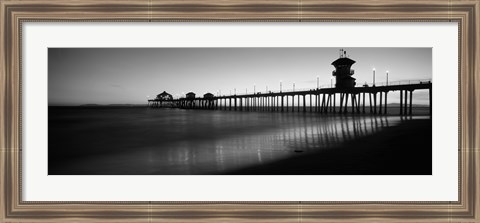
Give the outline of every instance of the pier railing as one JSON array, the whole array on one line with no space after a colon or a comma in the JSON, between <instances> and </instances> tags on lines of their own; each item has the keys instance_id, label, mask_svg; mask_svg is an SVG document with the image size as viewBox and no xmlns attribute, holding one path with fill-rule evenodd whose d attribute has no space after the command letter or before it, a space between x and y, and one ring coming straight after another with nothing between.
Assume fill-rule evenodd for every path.
<instances>
[{"instance_id":1,"label":"pier railing","mask_svg":"<svg viewBox=\"0 0 480 223\"><path fill-rule=\"evenodd\" d=\"M321 89L326 89L335 88L335 83L327 84L321 85L317 88L287 88L280 90L257 91L255 92L251 91L241 92L237 92L237 94L228 94L214 95L217 97L223 97L238 96L238 97L246 95L263 94L289 93L296 92L313 91ZM374 85L373 82L365 83L357 83L356 88L369 87L397 86L417 84L424 84L431 83L432 79L415 79L413 80L404 80L384 82L377 82L376 81Z\"/></svg>"}]
</instances>

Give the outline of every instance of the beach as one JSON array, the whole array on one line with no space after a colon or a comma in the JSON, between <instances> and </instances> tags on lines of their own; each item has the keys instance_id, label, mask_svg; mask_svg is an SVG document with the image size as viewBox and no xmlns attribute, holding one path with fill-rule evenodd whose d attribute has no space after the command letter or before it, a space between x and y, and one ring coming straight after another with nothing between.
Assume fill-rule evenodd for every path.
<instances>
[{"instance_id":1,"label":"beach","mask_svg":"<svg viewBox=\"0 0 480 223\"><path fill-rule=\"evenodd\" d=\"M432 127L431 119L406 120L397 126L389 127L382 131L371 135L348 141L341 145L327 150L318 151L307 154L302 153L297 156L262 166L247 168L231 172L228 174L248 175L257 174L262 174L273 175L277 174L288 175L410 175L414 174L425 175L432 175Z\"/></svg>"},{"instance_id":2,"label":"beach","mask_svg":"<svg viewBox=\"0 0 480 223\"><path fill-rule=\"evenodd\" d=\"M49 108L49 175L221 175L228 174L235 175L252 174L273 175L378 174L405 174L410 175L431 174L431 122L428 116L418 116L407 118L392 115L388 116L353 115L322 115L315 113L283 113L169 109L153 109L142 107L112 107L104 106L82 107L53 107Z\"/></svg>"}]
</instances>

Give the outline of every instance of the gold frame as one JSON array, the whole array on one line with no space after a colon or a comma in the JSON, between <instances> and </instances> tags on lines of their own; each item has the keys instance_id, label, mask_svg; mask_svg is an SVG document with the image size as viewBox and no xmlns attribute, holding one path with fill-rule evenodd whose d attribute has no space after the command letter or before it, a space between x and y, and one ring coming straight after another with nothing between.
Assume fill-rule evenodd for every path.
<instances>
[{"instance_id":1,"label":"gold frame","mask_svg":"<svg viewBox=\"0 0 480 223\"><path fill-rule=\"evenodd\" d=\"M369 222L373 221L390 222L480 222L480 180L479 156L480 130L480 73L479 26L480 0L474 0L339 0L260 0L256 1L244 0L204 0L200 1L190 0L144 0L140 1L128 0L0 0L0 154L0 222L56 222L77 221L114 222L182 222L192 220L198 222L252 221L269 222ZM459 201L429 202L265 202L155 202L151 201L137 202L30 202L22 200L21 187L22 128L21 123L21 23L37 21L91 22L96 21L120 22L124 21L147 22L215 21L308 22L393 22L397 21L432 22L457 22L459 26L459 150Z\"/></svg>"}]
</instances>

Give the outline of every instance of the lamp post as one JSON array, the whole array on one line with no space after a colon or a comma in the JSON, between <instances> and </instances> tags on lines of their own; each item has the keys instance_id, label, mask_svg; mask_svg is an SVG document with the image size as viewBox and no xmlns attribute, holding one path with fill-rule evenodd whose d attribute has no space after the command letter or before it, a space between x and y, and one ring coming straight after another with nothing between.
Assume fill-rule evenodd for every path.
<instances>
[{"instance_id":1,"label":"lamp post","mask_svg":"<svg viewBox=\"0 0 480 223\"><path fill-rule=\"evenodd\" d=\"M319 76L317 76L317 89L319 89Z\"/></svg>"},{"instance_id":2,"label":"lamp post","mask_svg":"<svg viewBox=\"0 0 480 223\"><path fill-rule=\"evenodd\" d=\"M388 78L389 72L387 69L386 74L386 84L388 87Z\"/></svg>"},{"instance_id":3,"label":"lamp post","mask_svg":"<svg viewBox=\"0 0 480 223\"><path fill-rule=\"evenodd\" d=\"M373 85L375 88L375 68L373 68Z\"/></svg>"},{"instance_id":4,"label":"lamp post","mask_svg":"<svg viewBox=\"0 0 480 223\"><path fill-rule=\"evenodd\" d=\"M282 80L280 80L280 92L282 92Z\"/></svg>"},{"instance_id":5,"label":"lamp post","mask_svg":"<svg viewBox=\"0 0 480 223\"><path fill-rule=\"evenodd\" d=\"M256 86L254 82L254 95L256 92Z\"/></svg>"}]
</instances>

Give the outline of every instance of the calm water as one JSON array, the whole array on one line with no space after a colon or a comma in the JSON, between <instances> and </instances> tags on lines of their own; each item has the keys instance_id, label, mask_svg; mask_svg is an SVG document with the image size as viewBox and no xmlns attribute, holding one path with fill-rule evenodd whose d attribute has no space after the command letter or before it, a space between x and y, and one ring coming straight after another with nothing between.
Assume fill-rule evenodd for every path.
<instances>
[{"instance_id":1,"label":"calm water","mask_svg":"<svg viewBox=\"0 0 480 223\"><path fill-rule=\"evenodd\" d=\"M313 151L332 149L346 141L351 140L377 132L389 126L397 125L402 121L400 117L390 116L381 117L361 116L324 116L316 114L242 112L165 109L98 107L49 107L49 174L174 174L220 174L251 166L260 165L298 155L294 150L301 150L303 154Z\"/></svg>"}]
</instances>

